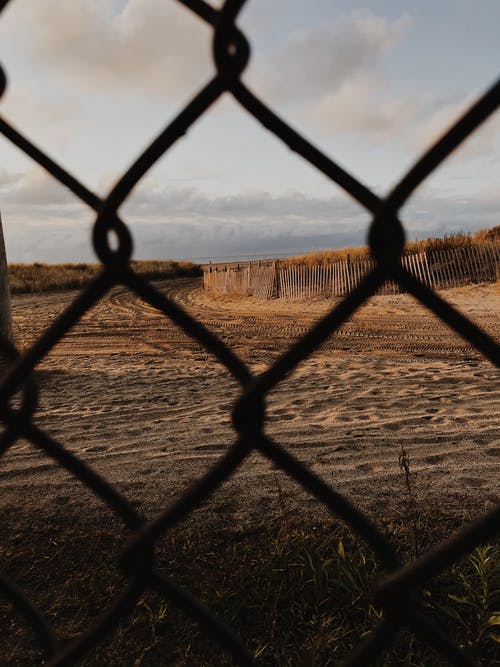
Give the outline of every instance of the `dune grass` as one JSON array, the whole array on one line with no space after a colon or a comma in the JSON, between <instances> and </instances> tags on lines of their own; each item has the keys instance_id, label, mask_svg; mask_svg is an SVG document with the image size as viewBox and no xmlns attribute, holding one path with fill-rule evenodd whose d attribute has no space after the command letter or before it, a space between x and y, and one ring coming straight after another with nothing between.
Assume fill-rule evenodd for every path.
<instances>
[{"instance_id":1,"label":"dune grass","mask_svg":"<svg viewBox=\"0 0 500 667\"><path fill-rule=\"evenodd\" d=\"M500 245L500 225L492 228L480 230L472 235L463 233L450 234L443 237L431 237L427 239L407 242L405 249L405 254L431 253L436 250L451 250L469 246ZM348 247L336 250L317 251L280 260L280 263L291 265L306 265L311 266L326 265L349 259L353 260L368 257L370 251L366 245L359 247Z\"/></svg>"},{"instance_id":2,"label":"dune grass","mask_svg":"<svg viewBox=\"0 0 500 667\"><path fill-rule=\"evenodd\" d=\"M83 263L46 264L38 263L26 264L17 263L9 264L9 279L11 292L15 294L77 289L86 285L102 269L102 265ZM133 270L148 280L196 276L201 275L201 270L198 265L188 262L168 260L131 261Z\"/></svg>"}]
</instances>

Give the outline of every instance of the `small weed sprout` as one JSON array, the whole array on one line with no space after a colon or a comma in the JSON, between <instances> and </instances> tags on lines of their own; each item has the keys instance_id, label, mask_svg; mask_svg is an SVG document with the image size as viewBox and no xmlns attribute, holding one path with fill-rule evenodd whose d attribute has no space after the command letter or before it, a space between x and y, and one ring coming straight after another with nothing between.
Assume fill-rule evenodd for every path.
<instances>
[{"instance_id":1,"label":"small weed sprout","mask_svg":"<svg viewBox=\"0 0 500 667\"><path fill-rule=\"evenodd\" d=\"M414 557L417 558L421 552L421 546L420 525L419 514L416 499L414 479L415 481L415 473L412 472L410 466L410 456L402 444L398 460L400 470L403 476L407 494L407 516L412 528L413 546Z\"/></svg>"}]
</instances>

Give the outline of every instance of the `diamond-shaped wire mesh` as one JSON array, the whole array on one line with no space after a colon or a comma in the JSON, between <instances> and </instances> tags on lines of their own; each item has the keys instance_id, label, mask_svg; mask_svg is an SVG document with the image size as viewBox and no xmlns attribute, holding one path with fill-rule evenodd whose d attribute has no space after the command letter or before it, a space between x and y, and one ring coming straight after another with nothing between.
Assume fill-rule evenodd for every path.
<instances>
[{"instance_id":1,"label":"diamond-shaped wire mesh","mask_svg":"<svg viewBox=\"0 0 500 667\"><path fill-rule=\"evenodd\" d=\"M363 512L329 486L264 432L265 398L281 379L312 353L388 280L397 282L471 344L496 366L500 366L500 345L429 288L407 272L399 261L404 245L404 231L397 212L427 176L500 105L500 81L491 87L468 111L415 165L385 198L378 197L290 127L243 84L240 78L251 54L248 42L235 23L245 0L227 0L219 11L202 0L177 0L213 27L213 50L217 73L145 150L103 201L0 117L0 132L97 213L93 234L93 246L102 264L102 271L21 357L3 341L3 353L12 359L0 386L0 415L7 427L0 441L1 455L21 436L44 451L115 511L133 534L118 563L129 580L128 587L89 631L60 649L46 619L12 581L0 574L0 593L10 601L33 627L46 653L49 665L74 664L127 614L146 590L156 591L200 623L205 632L222 645L239 665L255 665L254 657L233 631L176 584L160 575L155 569L154 544L166 531L184 519L240 467L252 451L259 451L294 479L368 543L389 575L378 586L377 598L386 613L378 628L360 643L343 664L360 666L371 663L387 646L403 624L457 665L474 665L474 661L424 617L414 594L432 577L482 543L500 533L500 506L409 565L403 566L397 550ZM152 166L225 91L230 93L255 119L309 163L341 187L373 215L368 239L376 265L369 275L265 372L256 377L241 359L215 335L140 276L131 268L132 237L117 211L131 191ZM237 438L225 456L167 510L147 523L126 498L89 467L32 422L38 396L31 375L35 367L59 341L111 287L122 284L175 323L200 344L229 370L242 389L233 411L233 423ZM21 389L24 398L18 411L11 407L10 398ZM111 248L111 234L118 236L118 249ZM5 75L0 71L0 94L5 88ZM0 1L0 10L8 3Z\"/></svg>"}]
</instances>

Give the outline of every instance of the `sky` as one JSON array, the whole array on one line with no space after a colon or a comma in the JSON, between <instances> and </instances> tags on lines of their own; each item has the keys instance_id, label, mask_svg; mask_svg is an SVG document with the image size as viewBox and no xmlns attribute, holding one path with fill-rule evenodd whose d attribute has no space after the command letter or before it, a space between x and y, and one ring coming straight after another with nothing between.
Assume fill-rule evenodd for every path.
<instances>
[{"instance_id":1,"label":"sky","mask_svg":"<svg viewBox=\"0 0 500 667\"><path fill-rule=\"evenodd\" d=\"M385 195L418 158L500 74L499 0L422 0L418 2L383 0L361 3L349 0L249 0L238 21L253 50L242 79L259 97L293 127L379 195ZM212 30L175 0L11 0L0 16L0 60L9 80L7 90L0 100L0 114L101 197L105 195L132 161L215 73L211 52ZM225 94L151 170L119 210L134 234L134 258L220 259L283 255L365 243L370 218L363 208L259 125L229 94ZM4 138L0 136L0 207L9 262L96 260L89 237L95 214ZM409 240L500 225L500 112L496 113L420 187L401 213Z\"/></svg>"}]
</instances>

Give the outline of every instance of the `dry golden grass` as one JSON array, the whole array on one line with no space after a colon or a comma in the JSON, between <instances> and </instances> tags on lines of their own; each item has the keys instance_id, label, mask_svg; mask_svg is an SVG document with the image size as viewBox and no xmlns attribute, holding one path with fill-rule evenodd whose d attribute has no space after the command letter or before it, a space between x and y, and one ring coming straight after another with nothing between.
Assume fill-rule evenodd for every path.
<instances>
[{"instance_id":1,"label":"dry golden grass","mask_svg":"<svg viewBox=\"0 0 500 667\"><path fill-rule=\"evenodd\" d=\"M473 239L475 243L480 244L489 243L500 244L500 224L491 228L479 230L473 235Z\"/></svg>"},{"instance_id":2,"label":"dry golden grass","mask_svg":"<svg viewBox=\"0 0 500 667\"><path fill-rule=\"evenodd\" d=\"M9 264L9 280L12 293L29 293L75 289L85 286L101 269L103 265L83 263L48 264L36 262L32 264ZM133 269L139 274L148 280L180 277L187 277L200 275L201 271L198 265L188 262L181 262L169 260L152 260L148 261L135 261L131 262Z\"/></svg>"},{"instance_id":3,"label":"dry golden grass","mask_svg":"<svg viewBox=\"0 0 500 667\"><path fill-rule=\"evenodd\" d=\"M500 225L492 228L480 230L472 235L462 233L452 234L437 238L433 237L423 240L408 242L405 248L405 254L411 255L426 252L431 253L436 250L450 250L462 248L468 246L494 245L500 245ZM326 265L343 261L348 259L353 260L369 257L369 250L367 246L351 247L335 250L316 251L299 256L291 257L280 261L286 265L306 265L311 266Z\"/></svg>"}]
</instances>

